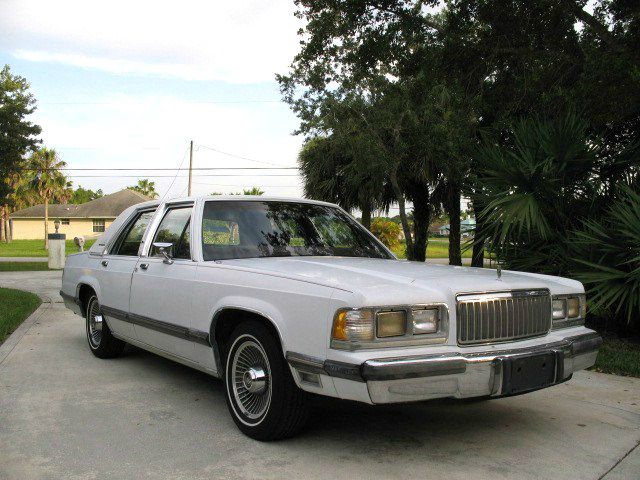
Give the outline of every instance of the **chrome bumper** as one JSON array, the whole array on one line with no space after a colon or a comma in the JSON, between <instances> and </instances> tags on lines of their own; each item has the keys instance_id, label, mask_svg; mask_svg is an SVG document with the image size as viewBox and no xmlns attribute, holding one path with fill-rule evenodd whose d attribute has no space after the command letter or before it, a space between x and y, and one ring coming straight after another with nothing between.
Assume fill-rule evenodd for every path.
<instances>
[{"instance_id":1,"label":"chrome bumper","mask_svg":"<svg viewBox=\"0 0 640 480\"><path fill-rule=\"evenodd\" d=\"M573 372L593 366L603 339L595 332L567 338L563 340L527 348L468 353L460 352L368 360L359 366L333 361L318 362L302 355L287 353L287 359L292 367L301 372L314 373L366 383L370 398L373 403L389 403L418 401L445 397L464 398L490 396L496 397L523 393L561 383L571 378ZM545 379L537 383L533 381L532 388L523 387L521 368L526 367L528 358L533 358L548 369Z\"/></svg>"}]
</instances>

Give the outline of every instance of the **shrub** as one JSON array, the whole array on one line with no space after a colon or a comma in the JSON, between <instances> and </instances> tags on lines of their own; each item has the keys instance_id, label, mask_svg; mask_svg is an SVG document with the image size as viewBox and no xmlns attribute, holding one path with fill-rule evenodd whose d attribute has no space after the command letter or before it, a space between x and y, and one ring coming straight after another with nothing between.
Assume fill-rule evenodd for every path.
<instances>
[{"instance_id":1,"label":"shrub","mask_svg":"<svg viewBox=\"0 0 640 480\"><path fill-rule=\"evenodd\" d=\"M400 240L400 236L401 228L397 223L380 218L376 218L372 220L371 227L371 232L387 247L392 250L398 247Z\"/></svg>"}]
</instances>

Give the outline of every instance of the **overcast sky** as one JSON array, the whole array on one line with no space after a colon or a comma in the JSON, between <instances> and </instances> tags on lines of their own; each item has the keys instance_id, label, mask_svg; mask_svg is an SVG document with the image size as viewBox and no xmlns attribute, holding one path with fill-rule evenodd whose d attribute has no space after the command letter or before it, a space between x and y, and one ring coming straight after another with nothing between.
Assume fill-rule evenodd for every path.
<instances>
[{"instance_id":1,"label":"overcast sky","mask_svg":"<svg viewBox=\"0 0 640 480\"><path fill-rule=\"evenodd\" d=\"M0 0L0 64L9 64L13 72L28 78L39 105L32 119L41 126L44 145L56 149L71 168L147 168L188 166L188 142L195 141L194 167L296 166L296 158L302 139L291 134L299 122L282 101L273 75L285 72L299 46L296 33L301 24L293 15L293 2L285 0L201 1L162 2L112 0L108 2ZM257 185L271 195L298 196L302 193L296 171L194 172L194 194L235 191ZM186 172L182 172L170 188L175 172L74 172L74 184L111 193L147 177L155 181L161 196L174 197L186 194ZM113 178L83 177L79 175L119 175ZM245 160L218 152L225 152L257 161Z\"/></svg>"}]
</instances>

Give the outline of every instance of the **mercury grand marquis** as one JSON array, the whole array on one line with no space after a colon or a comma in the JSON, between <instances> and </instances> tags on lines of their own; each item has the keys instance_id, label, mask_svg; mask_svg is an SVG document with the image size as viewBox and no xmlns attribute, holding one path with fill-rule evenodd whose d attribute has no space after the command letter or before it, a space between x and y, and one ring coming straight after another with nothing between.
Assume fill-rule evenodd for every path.
<instances>
[{"instance_id":1,"label":"mercury grand marquis","mask_svg":"<svg viewBox=\"0 0 640 480\"><path fill-rule=\"evenodd\" d=\"M493 398L525 393L565 382L575 371L593 366L602 338L584 326L586 303L583 285L571 279L520 272L426 264L399 260L380 242L340 207L317 201L254 197L220 197L145 202L125 210L88 251L69 256L64 271L61 294L67 307L85 318L89 350L99 358L117 357L129 343L223 379L229 411L240 430L254 439L271 440L295 435L305 423L309 393L374 404L421 401L438 398Z\"/></svg>"}]
</instances>

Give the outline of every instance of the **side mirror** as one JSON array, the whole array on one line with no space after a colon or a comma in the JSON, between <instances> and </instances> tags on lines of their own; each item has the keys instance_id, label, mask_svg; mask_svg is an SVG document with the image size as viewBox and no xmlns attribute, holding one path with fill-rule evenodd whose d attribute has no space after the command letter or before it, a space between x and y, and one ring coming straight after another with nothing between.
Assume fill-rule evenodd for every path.
<instances>
[{"instance_id":1,"label":"side mirror","mask_svg":"<svg viewBox=\"0 0 640 480\"><path fill-rule=\"evenodd\" d=\"M173 244L169 242L154 242L152 246L156 249L156 253L164 257L163 263L171 265L174 262L172 258L172 250Z\"/></svg>"}]
</instances>

